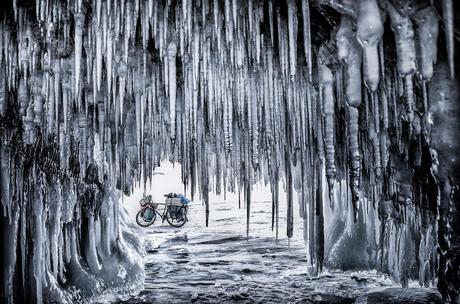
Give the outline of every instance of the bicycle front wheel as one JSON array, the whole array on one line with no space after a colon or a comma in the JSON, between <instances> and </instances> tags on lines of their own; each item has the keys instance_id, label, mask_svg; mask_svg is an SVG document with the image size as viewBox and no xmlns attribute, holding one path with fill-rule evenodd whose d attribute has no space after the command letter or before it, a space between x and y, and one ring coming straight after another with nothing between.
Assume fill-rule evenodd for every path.
<instances>
[{"instance_id":1,"label":"bicycle front wheel","mask_svg":"<svg viewBox=\"0 0 460 304\"><path fill-rule=\"evenodd\" d=\"M174 210L172 208L168 208L168 210L166 214L166 219L169 224L174 227L182 227L185 223L187 220L187 206L183 206Z\"/></svg>"},{"instance_id":2,"label":"bicycle front wheel","mask_svg":"<svg viewBox=\"0 0 460 304\"><path fill-rule=\"evenodd\" d=\"M139 211L136 216L136 221L139 226L143 227L147 227L151 225L155 222L156 217L156 213L153 209L152 212L153 214L150 220L146 218L145 213L149 208L146 208Z\"/></svg>"}]
</instances>

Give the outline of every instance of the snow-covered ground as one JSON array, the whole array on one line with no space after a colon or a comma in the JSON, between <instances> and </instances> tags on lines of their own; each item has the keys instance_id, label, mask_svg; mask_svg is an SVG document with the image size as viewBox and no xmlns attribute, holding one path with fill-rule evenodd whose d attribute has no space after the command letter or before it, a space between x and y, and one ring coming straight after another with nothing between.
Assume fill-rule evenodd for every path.
<instances>
[{"instance_id":1,"label":"snow-covered ground","mask_svg":"<svg viewBox=\"0 0 460 304\"><path fill-rule=\"evenodd\" d=\"M198 196L189 207L189 221L180 231L185 233L192 231L223 233L231 233L239 235L246 235L246 209L244 205L243 195L241 201L241 208L239 208L238 195L233 193L227 193L225 197L223 195L217 195L210 193L210 206L209 227L205 227L205 206ZM259 183L254 186L252 196L254 202L251 206L250 229L250 237L263 237L272 238L276 236L276 232L271 230L271 196L270 189ZM151 195L154 202L164 202L164 195L171 192L178 193L183 193L183 188L180 178L180 165L167 162L163 162L159 168L157 169L152 181L152 186L148 183L144 193ZM128 211L134 221L136 214L140 208L139 202L144 192L143 184L137 187L132 195L123 197L125 207ZM299 216L299 209L297 203L295 203L294 214L294 236L290 241L291 244L297 244L303 247L303 226L301 218ZM285 195L280 197L279 226L279 239L280 243L287 243L286 232L286 206ZM155 229L162 227L160 222L154 224ZM164 225L167 232L169 228L166 222L165 221ZM190 197L189 192L185 196ZM157 242L156 237L153 238Z\"/></svg>"},{"instance_id":2,"label":"snow-covered ground","mask_svg":"<svg viewBox=\"0 0 460 304\"><path fill-rule=\"evenodd\" d=\"M209 226L205 228L204 207L198 199L189 206L189 221L181 228L172 227L158 219L153 226L144 229L146 237L154 243L144 260L146 271L145 289L137 296L126 300L127 303L258 303L353 303L359 296L397 286L393 281L373 271L363 272L350 272L328 271L319 276L312 275L308 266L307 249L304 244L301 220L296 213L294 237L288 241L285 231L286 223L286 204L280 205L280 228L278 241L271 229L271 202L264 198L265 192L263 188L259 187L252 206L250 237L246 238L246 209L238 207L238 200L232 196L227 200L216 196L211 199ZM153 195L155 201L163 200L162 194L170 192L181 192L179 168L174 168L169 164L163 164L159 171L166 175L156 175L155 189L147 189L147 193ZM396 292L397 288L389 290L400 296L420 293L414 303L421 302L436 301L437 295L432 289L428 290L412 289ZM137 189L133 195L124 199L124 203L133 221L139 208L138 201L142 195L143 189Z\"/></svg>"}]
</instances>

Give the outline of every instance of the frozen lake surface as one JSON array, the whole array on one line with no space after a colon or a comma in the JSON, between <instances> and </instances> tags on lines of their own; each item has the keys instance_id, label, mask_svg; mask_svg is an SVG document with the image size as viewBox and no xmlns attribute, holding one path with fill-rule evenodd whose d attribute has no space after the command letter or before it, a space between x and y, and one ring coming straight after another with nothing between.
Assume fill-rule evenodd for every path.
<instances>
[{"instance_id":1,"label":"frozen lake surface","mask_svg":"<svg viewBox=\"0 0 460 304\"><path fill-rule=\"evenodd\" d=\"M302 238L302 227L299 217L295 216L296 221L294 237L288 242L285 236L285 210L280 210L280 234L277 242L271 230L271 202L254 202L252 206L250 237L246 238L245 215L246 209L238 209L238 202L214 202L211 207L209 228L204 225L204 207L199 203L192 204L189 209L189 222L181 228L170 227L166 222L162 224L158 219L152 227L144 228L147 237L154 242L145 259L146 277L144 290L137 296L117 302L131 303L308 303L436 303L440 302L438 293L433 289L412 288L403 290L390 279L372 271L353 272L327 271L319 276L312 276L308 268L307 251ZM134 218L138 205L130 202L127 206L130 215Z\"/></svg>"}]
</instances>

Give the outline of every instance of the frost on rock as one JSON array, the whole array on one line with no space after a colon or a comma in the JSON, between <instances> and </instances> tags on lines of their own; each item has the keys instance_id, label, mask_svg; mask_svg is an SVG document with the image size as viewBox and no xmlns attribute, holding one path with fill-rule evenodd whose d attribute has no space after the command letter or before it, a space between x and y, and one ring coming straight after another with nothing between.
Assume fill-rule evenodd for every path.
<instances>
[{"instance_id":1,"label":"frost on rock","mask_svg":"<svg viewBox=\"0 0 460 304\"><path fill-rule=\"evenodd\" d=\"M129 194L135 182L143 179L147 182L162 159L181 163L183 184L195 197L197 191L206 204L205 222L209 216L209 192L238 192L247 210L247 231L250 235L251 196L253 183L262 181L271 187L273 201L272 226L279 237L280 182L284 182L288 207L286 236L292 237L294 198L298 196L311 269L321 271L323 266L345 268L374 268L389 274L404 285L415 278L424 286L435 282L446 299L457 300L460 288L458 246L460 242L457 145L458 113L456 71L455 1L324 1L185 0L179 1L82 0L74 1L40 0L32 1L17 0L5 3L0 12L0 187L2 235L5 241L3 264L3 297L7 302L35 300L52 301L57 298L70 303L77 297L92 297L101 290L124 282L142 281L142 271L134 251L141 247L119 204L120 191ZM350 254L348 244L353 244L357 252Z\"/></svg>"}]
</instances>

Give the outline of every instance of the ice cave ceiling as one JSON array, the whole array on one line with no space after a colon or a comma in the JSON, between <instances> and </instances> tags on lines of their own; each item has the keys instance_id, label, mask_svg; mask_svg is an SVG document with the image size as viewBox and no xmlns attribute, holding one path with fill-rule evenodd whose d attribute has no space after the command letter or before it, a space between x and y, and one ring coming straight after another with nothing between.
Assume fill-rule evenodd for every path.
<instances>
[{"instance_id":1,"label":"ice cave ceiling","mask_svg":"<svg viewBox=\"0 0 460 304\"><path fill-rule=\"evenodd\" d=\"M181 163L184 187L198 192L208 206L208 192L240 192L247 210L248 234L250 230L251 185L262 180L272 189L274 226L278 230L278 202L281 195L287 194L288 212L287 236L292 236L293 199L297 191L311 263L321 270L324 263L345 268L365 256L362 267L377 268L405 284L415 278L425 285L435 281L446 299L458 299L460 251L460 211L458 194L459 106L455 73L458 69L458 7L454 1L366 0L277 0L185 0L181 1L105 0L4 0L0 16L0 108L1 162L0 197L3 208L2 238L11 245L4 253L3 265L9 275L4 284L33 287L29 297L40 296L46 286L48 298L68 282L71 271L94 272L102 252L109 256L119 233L118 205L108 193L112 186L129 194L135 181L148 180L162 159ZM325 242L334 242L336 235L325 241L323 212L325 207L351 215L354 226L352 241L363 244L361 255L352 256L336 246L325 252ZM24 217L33 210L46 225L37 220L27 223ZM25 259L31 252L45 261ZM344 216L337 216L336 222L345 222ZM94 224L101 227L94 237ZM32 276L23 273L33 268ZM17 296L17 291L3 297Z\"/></svg>"}]
</instances>

